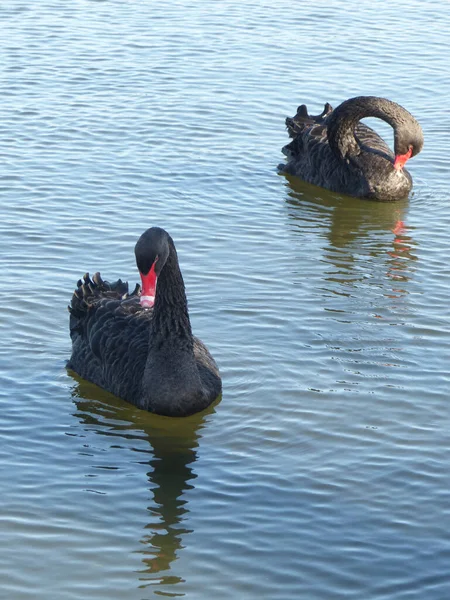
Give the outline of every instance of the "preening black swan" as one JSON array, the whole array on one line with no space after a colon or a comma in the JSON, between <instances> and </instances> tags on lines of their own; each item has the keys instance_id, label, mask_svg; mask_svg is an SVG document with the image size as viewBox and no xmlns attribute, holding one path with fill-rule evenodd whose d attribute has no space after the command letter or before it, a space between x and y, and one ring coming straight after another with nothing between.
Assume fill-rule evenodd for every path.
<instances>
[{"instance_id":1,"label":"preening black swan","mask_svg":"<svg viewBox=\"0 0 450 600\"><path fill-rule=\"evenodd\" d=\"M142 293L138 284L132 294L128 294L128 284L119 280L111 284L103 280L98 272L91 280L88 273L83 281L79 280L70 305L70 333L72 340L72 356L67 366L81 376L140 408L162 415L173 416L186 416L203 410L217 398L221 391L221 381L217 365L203 343L192 335L184 284L173 239L164 229L153 227L144 232L135 246L136 263L142 280Z\"/></svg>"},{"instance_id":2,"label":"preening black swan","mask_svg":"<svg viewBox=\"0 0 450 600\"><path fill-rule=\"evenodd\" d=\"M309 116L305 105L300 106L295 117L285 119L289 134L294 140L282 149L287 158L287 163L279 167L283 172L300 177L306 181L333 191L359 197L383 201L390 201L405 198L411 189L412 181L410 174L403 167L407 160L419 153L423 145L423 135L421 127L411 114L399 105L386 99L370 96L360 96L345 101L334 110L327 102L321 115ZM380 136L368 126L358 121L367 117L376 117L385 121L394 128L394 154Z\"/></svg>"}]
</instances>

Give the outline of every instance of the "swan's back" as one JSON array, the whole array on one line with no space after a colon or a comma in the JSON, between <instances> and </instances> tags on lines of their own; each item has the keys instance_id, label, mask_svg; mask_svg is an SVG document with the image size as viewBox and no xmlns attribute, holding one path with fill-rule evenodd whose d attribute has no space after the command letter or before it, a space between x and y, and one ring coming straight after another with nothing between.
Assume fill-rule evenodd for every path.
<instances>
[{"instance_id":1,"label":"swan's back","mask_svg":"<svg viewBox=\"0 0 450 600\"><path fill-rule=\"evenodd\" d=\"M132 294L128 294L128 284L119 280L112 284L102 280L98 273L91 279L86 274L83 281L79 281L70 305L70 333L72 341L72 355L67 366L81 376L118 396L137 404L141 391L141 384L148 352L149 327L151 319L151 310L143 310L139 303L138 288Z\"/></svg>"},{"instance_id":2,"label":"swan's back","mask_svg":"<svg viewBox=\"0 0 450 600\"><path fill-rule=\"evenodd\" d=\"M286 165L280 165L281 170L286 173L300 177L308 182L337 192L345 188L353 188L355 195L363 195L368 191L363 181L350 170L342 169L340 162L330 147L327 133L328 119L333 110L327 102L321 115L309 115L304 105L300 106L295 117L286 119L286 126L292 141L281 149L287 160ZM359 124L358 129L363 139L369 138L372 134L376 139L377 134L367 126ZM371 133L365 131L369 129Z\"/></svg>"},{"instance_id":3,"label":"swan's back","mask_svg":"<svg viewBox=\"0 0 450 600\"><path fill-rule=\"evenodd\" d=\"M329 178L328 173L332 174L339 166L339 162L329 146L328 135L328 127L333 110L330 104L326 103L323 111L320 115L314 116L308 114L305 105L300 106L296 116L292 118L286 118L286 125L289 136L294 139L290 143L283 147L282 151L292 163L290 166L297 170L304 169L304 178L313 183L312 179L318 179L317 185L321 185L320 180ZM393 158L393 153L383 139L371 128L363 123L358 123L355 129L355 135L362 147L372 151L379 152L382 156ZM290 165L286 165L287 173Z\"/></svg>"}]
</instances>

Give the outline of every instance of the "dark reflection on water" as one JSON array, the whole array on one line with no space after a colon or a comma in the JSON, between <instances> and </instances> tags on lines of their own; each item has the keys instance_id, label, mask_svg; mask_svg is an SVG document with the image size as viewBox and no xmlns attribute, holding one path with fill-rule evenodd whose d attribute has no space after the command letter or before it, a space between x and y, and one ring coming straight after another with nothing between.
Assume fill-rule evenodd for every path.
<instances>
[{"instance_id":1,"label":"dark reflection on water","mask_svg":"<svg viewBox=\"0 0 450 600\"><path fill-rule=\"evenodd\" d=\"M115 446L123 438L133 445L133 440L148 441L149 449L133 448L134 452L141 452L152 457L138 462L151 467L147 474L154 502L148 508L150 518L140 542L141 547L136 551L141 554L144 567L139 573L140 587L151 585L172 585L184 582L182 578L171 573L171 566L186 543L186 536L193 531L183 524L189 509L185 493L194 487L192 483L197 476L191 468L196 460L200 429L204 426L206 416L215 411L214 406L198 415L182 419L173 419L149 414L127 404L88 382L82 380L69 370L69 374L78 382L71 393L78 410L73 415L83 424L93 427L97 434L114 438L111 444ZM164 593L169 596L181 594Z\"/></svg>"},{"instance_id":2,"label":"dark reflection on water","mask_svg":"<svg viewBox=\"0 0 450 600\"><path fill-rule=\"evenodd\" d=\"M405 221L408 208L408 200L391 203L367 201L334 194L306 183L295 177L286 177L287 196L286 203L289 208L289 216L295 223L295 231L305 233L312 225L328 243L323 248L322 259L334 266L333 270L327 272L326 281L330 282L336 291L334 283L348 289L344 294L351 294L350 288L367 279L371 263L374 259L385 259L381 262L373 262L374 267L378 270L379 264L384 264L384 273L380 273L388 281L385 295L394 298L410 293L402 284L409 281L415 270L414 263L417 259L415 252L417 245L412 236L413 228L406 225Z\"/></svg>"},{"instance_id":3,"label":"dark reflection on water","mask_svg":"<svg viewBox=\"0 0 450 600\"><path fill-rule=\"evenodd\" d=\"M330 392L354 390L364 394L369 381L377 381L380 389L403 389L407 382L408 370L417 360L408 342L409 324L415 309L415 303L423 291L416 280L419 248L413 237L413 229L407 225L409 208L408 200L395 203L381 203L337 195L307 184L295 177L286 180L286 207L294 257L299 266L299 273L294 282L302 287L302 308L308 316L308 326L313 333L311 344L321 368L333 361L330 387L314 385L310 388Z\"/></svg>"}]
</instances>

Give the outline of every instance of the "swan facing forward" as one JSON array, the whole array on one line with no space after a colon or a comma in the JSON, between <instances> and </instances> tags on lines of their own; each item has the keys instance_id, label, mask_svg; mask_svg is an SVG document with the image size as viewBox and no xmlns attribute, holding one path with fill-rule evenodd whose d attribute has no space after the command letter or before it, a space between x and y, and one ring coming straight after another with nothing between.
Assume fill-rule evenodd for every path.
<instances>
[{"instance_id":1,"label":"swan facing forward","mask_svg":"<svg viewBox=\"0 0 450 600\"><path fill-rule=\"evenodd\" d=\"M203 343L192 335L183 280L173 240L164 229L153 227L144 232L135 246L136 263L142 280L142 293L138 284L132 294L128 294L128 284L119 280L111 284L103 280L98 272L91 280L88 274L78 284L69 307L72 354L67 366L81 376L138 407L160 415L175 416L186 416L203 410L221 394L221 379L215 362Z\"/></svg>"},{"instance_id":2,"label":"swan facing forward","mask_svg":"<svg viewBox=\"0 0 450 600\"><path fill-rule=\"evenodd\" d=\"M327 102L321 115L310 116L305 105L300 106L295 117L286 119L287 130L294 140L282 149L287 159L286 164L279 167L282 172L300 177L308 182L339 193L382 201L390 201L406 198L412 186L411 176L404 167L407 160L419 153L423 145L423 135L421 127L411 114L399 105L386 99L370 96L360 96L344 102L334 110ZM372 129L358 121L367 117L381 118L394 128L394 154L380 136Z\"/></svg>"}]
</instances>

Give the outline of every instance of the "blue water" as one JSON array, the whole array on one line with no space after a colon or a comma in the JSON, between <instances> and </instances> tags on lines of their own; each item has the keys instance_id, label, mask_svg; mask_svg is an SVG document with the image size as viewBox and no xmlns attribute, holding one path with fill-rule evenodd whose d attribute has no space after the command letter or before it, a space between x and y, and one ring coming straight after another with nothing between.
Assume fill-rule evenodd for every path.
<instances>
[{"instance_id":1,"label":"blue water","mask_svg":"<svg viewBox=\"0 0 450 600\"><path fill-rule=\"evenodd\" d=\"M155 597L183 597L195 600L297 600L447 600L450 596L449 286L450 220L448 181L449 13L447 5L415 0L390 2L245 2L76 0L72 2L7 0L1 5L0 185L1 285L0 464L1 477L0 576L2 596L9 599L145 600ZM187 289L192 326L219 363L223 380L223 399L204 414L179 421L149 415L66 372L65 364L70 354L67 306L78 277L87 271L137 282L133 251L138 236L152 224L166 228L175 240ZM408 164L415 186L407 202L380 204L342 197L277 174L281 148L288 140L283 120L304 102L315 115L328 100L333 106L360 93L385 96L405 106L423 125L425 149ZM379 128L392 141L390 128Z\"/></svg>"}]
</instances>

